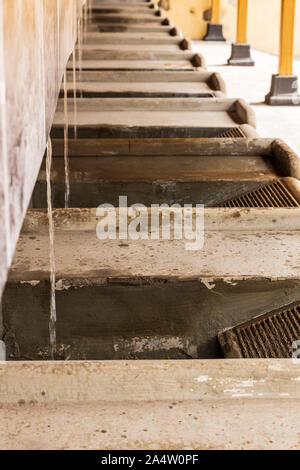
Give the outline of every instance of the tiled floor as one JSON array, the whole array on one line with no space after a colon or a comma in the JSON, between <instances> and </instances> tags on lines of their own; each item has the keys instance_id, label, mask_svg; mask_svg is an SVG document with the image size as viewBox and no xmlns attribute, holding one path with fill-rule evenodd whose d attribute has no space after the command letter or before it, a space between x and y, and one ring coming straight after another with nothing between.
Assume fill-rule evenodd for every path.
<instances>
[{"instance_id":1,"label":"tiled floor","mask_svg":"<svg viewBox=\"0 0 300 470\"><path fill-rule=\"evenodd\" d=\"M201 41L193 41L194 50L203 54L207 62L208 69L217 71L221 73L226 83L228 97L242 97L248 101L254 108L257 118L257 130L262 137L277 137L283 139L300 155L300 106L271 107L264 104L264 97L270 91L271 75L277 73L278 61L278 57L256 50L252 50L252 55L255 62L255 67L237 67L227 66L226 63L231 51L231 45L227 43L208 43ZM296 60L294 64L294 73L300 75L300 60Z\"/></svg>"}]
</instances>

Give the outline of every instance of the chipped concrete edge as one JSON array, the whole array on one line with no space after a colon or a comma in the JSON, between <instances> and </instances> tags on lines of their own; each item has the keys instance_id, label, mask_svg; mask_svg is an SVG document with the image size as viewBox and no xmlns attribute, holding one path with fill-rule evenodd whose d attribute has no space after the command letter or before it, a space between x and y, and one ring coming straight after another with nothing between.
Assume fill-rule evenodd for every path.
<instances>
[{"instance_id":1,"label":"chipped concrete edge","mask_svg":"<svg viewBox=\"0 0 300 470\"><path fill-rule=\"evenodd\" d=\"M213 72L211 76L212 86L213 84L214 89L221 92L226 96L227 92L227 89L226 84L222 76L219 72Z\"/></svg>"},{"instance_id":2,"label":"chipped concrete edge","mask_svg":"<svg viewBox=\"0 0 300 470\"><path fill-rule=\"evenodd\" d=\"M240 98L235 101L236 110L240 118L242 119L243 123L247 124L251 126L255 129L257 124L256 117L255 113L253 109L243 98Z\"/></svg>"},{"instance_id":3,"label":"chipped concrete edge","mask_svg":"<svg viewBox=\"0 0 300 470\"><path fill-rule=\"evenodd\" d=\"M127 401L179 400L231 400L241 398L248 400L257 399L300 399L300 359L281 359L241 360L193 360L117 361L35 362L9 362L0 364L0 404L17 403L21 400L25 402L47 403L56 402L76 402L123 401L125 396Z\"/></svg>"},{"instance_id":4,"label":"chipped concrete edge","mask_svg":"<svg viewBox=\"0 0 300 470\"><path fill-rule=\"evenodd\" d=\"M278 164L284 172L286 176L291 176L299 180L300 178L300 158L283 140L279 139L275 139L272 143L272 149L274 156L278 163Z\"/></svg>"},{"instance_id":5,"label":"chipped concrete edge","mask_svg":"<svg viewBox=\"0 0 300 470\"><path fill-rule=\"evenodd\" d=\"M300 208L229 208L205 207L204 220L205 231L246 231L250 232L271 231L300 231ZM99 220L96 213L97 209L83 209L71 208L69 209L57 209L53 210L53 214L56 231L93 231L95 230ZM48 218L46 209L29 209L24 221L22 232L24 234L39 232L40 233L48 233ZM144 217L150 217L150 207ZM182 211L182 208L175 208L173 212ZM196 207L193 210L193 216L196 217ZM160 212L160 208L151 210ZM117 214L119 209L116 208ZM128 219L130 223L130 217Z\"/></svg>"},{"instance_id":6,"label":"chipped concrete edge","mask_svg":"<svg viewBox=\"0 0 300 470\"><path fill-rule=\"evenodd\" d=\"M206 65L206 61L204 57L201 53L197 53L192 57L191 61L194 66L194 67L199 68L206 70L207 66Z\"/></svg>"}]
</instances>

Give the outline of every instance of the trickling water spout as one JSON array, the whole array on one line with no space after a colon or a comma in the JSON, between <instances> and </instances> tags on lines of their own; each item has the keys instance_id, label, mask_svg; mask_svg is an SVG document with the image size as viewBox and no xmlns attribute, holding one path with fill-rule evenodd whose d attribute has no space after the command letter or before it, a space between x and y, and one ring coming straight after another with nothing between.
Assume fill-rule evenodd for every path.
<instances>
[{"instance_id":1,"label":"trickling water spout","mask_svg":"<svg viewBox=\"0 0 300 470\"><path fill-rule=\"evenodd\" d=\"M89 5L88 7L88 2L86 2L84 6L84 32L86 35L87 31L88 15Z\"/></svg>"},{"instance_id":2,"label":"trickling water spout","mask_svg":"<svg viewBox=\"0 0 300 470\"><path fill-rule=\"evenodd\" d=\"M73 53L73 87L74 115L74 138L77 139L77 90L76 71L76 61L75 50Z\"/></svg>"},{"instance_id":3,"label":"trickling water spout","mask_svg":"<svg viewBox=\"0 0 300 470\"><path fill-rule=\"evenodd\" d=\"M77 33L78 43L78 67L80 75L81 78L82 66L82 52L83 26L83 20L81 15L78 22L78 29Z\"/></svg>"},{"instance_id":4,"label":"trickling water spout","mask_svg":"<svg viewBox=\"0 0 300 470\"><path fill-rule=\"evenodd\" d=\"M93 0L89 0L89 18L90 22L92 20L93 6Z\"/></svg>"},{"instance_id":5,"label":"trickling water spout","mask_svg":"<svg viewBox=\"0 0 300 470\"><path fill-rule=\"evenodd\" d=\"M4 342L0 340L0 362L5 362L6 360L6 347Z\"/></svg>"},{"instance_id":6,"label":"trickling water spout","mask_svg":"<svg viewBox=\"0 0 300 470\"><path fill-rule=\"evenodd\" d=\"M56 352L56 297L55 293L56 275L55 261L54 246L54 226L52 209L51 188L51 178L52 156L52 145L50 137L48 137L47 145L46 166L47 192L48 215L49 229L50 253L50 317L49 324L50 346L50 355L52 360L56 359L55 358Z\"/></svg>"},{"instance_id":7,"label":"trickling water spout","mask_svg":"<svg viewBox=\"0 0 300 470\"><path fill-rule=\"evenodd\" d=\"M65 178L65 208L68 208L69 204L70 191L69 172L69 167L68 144L68 98L67 91L66 70L64 73L64 80L63 78L64 86L64 156Z\"/></svg>"}]
</instances>

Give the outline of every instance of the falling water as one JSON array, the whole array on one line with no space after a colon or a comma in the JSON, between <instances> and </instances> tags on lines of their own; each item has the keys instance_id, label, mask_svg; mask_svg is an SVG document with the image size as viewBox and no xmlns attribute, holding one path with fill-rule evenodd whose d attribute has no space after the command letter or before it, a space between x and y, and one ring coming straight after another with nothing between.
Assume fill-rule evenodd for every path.
<instances>
[{"instance_id":1,"label":"falling water","mask_svg":"<svg viewBox=\"0 0 300 470\"><path fill-rule=\"evenodd\" d=\"M74 121L73 124L74 138L77 139L77 83L76 62L76 44L75 42L74 47L72 54L72 61L73 83L73 117ZM77 28L78 16L83 13L81 13L76 5L74 9L74 38L76 38L77 32Z\"/></svg>"},{"instance_id":2,"label":"falling water","mask_svg":"<svg viewBox=\"0 0 300 470\"><path fill-rule=\"evenodd\" d=\"M6 360L6 348L5 344L1 339L0 342L0 362L5 362Z\"/></svg>"},{"instance_id":3,"label":"falling water","mask_svg":"<svg viewBox=\"0 0 300 470\"><path fill-rule=\"evenodd\" d=\"M89 18L90 22L92 18L93 6L93 0L89 0Z\"/></svg>"},{"instance_id":4,"label":"falling water","mask_svg":"<svg viewBox=\"0 0 300 470\"><path fill-rule=\"evenodd\" d=\"M82 69L82 17L81 15L78 21L78 31L77 35L78 39L78 66L80 73Z\"/></svg>"},{"instance_id":5,"label":"falling water","mask_svg":"<svg viewBox=\"0 0 300 470\"><path fill-rule=\"evenodd\" d=\"M83 20L82 15L81 15L78 20L78 25L77 34L78 44L77 48L78 52L78 62L79 76L81 80L82 64L82 50L83 30ZM75 62L76 60L76 54L75 56ZM81 98L82 96L82 91L81 93Z\"/></svg>"},{"instance_id":6,"label":"falling water","mask_svg":"<svg viewBox=\"0 0 300 470\"><path fill-rule=\"evenodd\" d=\"M49 227L50 253L50 284L51 288L50 293L50 317L49 324L50 346L50 351L51 359L54 360L56 352L56 304L55 289L56 275L54 247L54 227L52 210L51 189L51 178L52 156L52 146L50 136L47 142L46 168L47 190L48 217Z\"/></svg>"},{"instance_id":7,"label":"falling water","mask_svg":"<svg viewBox=\"0 0 300 470\"><path fill-rule=\"evenodd\" d=\"M65 178L65 208L68 208L69 204L70 191L69 172L69 166L68 143L68 100L67 87L66 72L65 70L63 79L64 87L64 156Z\"/></svg>"},{"instance_id":8,"label":"falling water","mask_svg":"<svg viewBox=\"0 0 300 470\"><path fill-rule=\"evenodd\" d=\"M76 73L76 60L75 51L73 51L73 98L74 104L73 102L74 108L73 112L74 120L74 138L77 139L77 92Z\"/></svg>"},{"instance_id":9,"label":"falling water","mask_svg":"<svg viewBox=\"0 0 300 470\"><path fill-rule=\"evenodd\" d=\"M87 31L88 15L89 5L88 7L88 2L86 2L84 6L84 32L86 35Z\"/></svg>"}]
</instances>

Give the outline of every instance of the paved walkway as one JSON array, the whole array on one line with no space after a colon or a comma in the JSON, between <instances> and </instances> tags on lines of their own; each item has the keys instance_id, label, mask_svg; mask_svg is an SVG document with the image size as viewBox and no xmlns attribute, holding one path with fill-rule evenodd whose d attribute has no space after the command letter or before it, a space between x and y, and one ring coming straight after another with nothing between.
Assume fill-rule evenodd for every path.
<instances>
[{"instance_id":1,"label":"paved walkway","mask_svg":"<svg viewBox=\"0 0 300 470\"><path fill-rule=\"evenodd\" d=\"M256 64L255 67L234 67L225 65L232 49L230 44L216 43L208 43L201 41L193 41L194 50L203 54L207 62L208 69L220 72L227 85L227 91L228 97L242 97L248 101L254 108L257 118L257 130L262 137L278 137L284 140L300 155L300 106L294 106L274 107L268 106L263 103L265 95L269 92L272 74L277 73L278 61L278 57L256 50L251 51ZM294 71L300 78L300 60L296 60L294 64Z\"/></svg>"}]
</instances>

